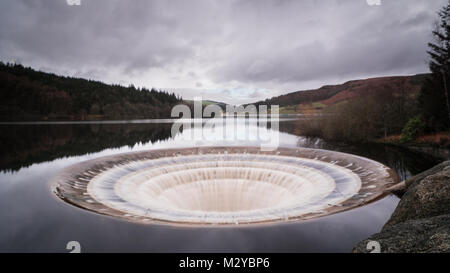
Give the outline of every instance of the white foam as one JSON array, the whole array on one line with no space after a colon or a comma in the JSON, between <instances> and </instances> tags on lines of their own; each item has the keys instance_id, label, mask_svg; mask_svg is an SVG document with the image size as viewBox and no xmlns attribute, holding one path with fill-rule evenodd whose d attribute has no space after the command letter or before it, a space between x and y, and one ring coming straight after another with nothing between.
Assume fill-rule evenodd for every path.
<instances>
[{"instance_id":1,"label":"white foam","mask_svg":"<svg viewBox=\"0 0 450 273\"><path fill-rule=\"evenodd\" d=\"M325 208L341 203L354 195L360 190L361 181L358 175L343 167L321 161L287 156L273 155L241 154L215 154L181 155L150 160L138 161L116 166L94 177L88 185L88 193L98 202L127 214L142 216L166 221L200 223L232 223L266 221L296 217L309 213L321 211Z\"/></svg>"}]
</instances>

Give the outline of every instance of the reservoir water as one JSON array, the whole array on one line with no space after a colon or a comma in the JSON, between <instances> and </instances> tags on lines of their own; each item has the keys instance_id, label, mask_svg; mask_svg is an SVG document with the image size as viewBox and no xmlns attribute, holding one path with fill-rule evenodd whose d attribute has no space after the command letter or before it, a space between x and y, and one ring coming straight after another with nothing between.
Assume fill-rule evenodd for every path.
<instances>
[{"instance_id":1,"label":"reservoir water","mask_svg":"<svg viewBox=\"0 0 450 273\"><path fill-rule=\"evenodd\" d=\"M192 133L187 129L175 136L171 135L172 122L168 120L149 120L143 121L92 122L86 123L25 123L0 125L1 152L0 163L0 252L68 252L65 247L69 241L78 241L81 245L82 252L274 252L349 252L357 242L380 230L395 208L400 199L390 195L366 205L317 218L294 221L278 221L262 225L214 226L175 226L156 223L141 223L100 214L65 203L55 196L51 189L51 180L67 167L89 160L123 153L198 147L255 147L259 145L258 140L210 138L206 140L185 140L184 135ZM316 148L347 153L377 161L396 171L401 180L435 165L436 160L425 155L386 145L353 145L325 142L319 139L311 139L301 136L295 120L286 119L280 121L279 140L281 148ZM226 207L217 207L217 203L197 204L186 198L184 205L193 207L198 206L209 210L233 209L234 199L226 200ZM252 195L248 192L246 198L240 200L241 205L251 208L264 209L266 204L257 198L251 202L244 202ZM279 197L290 193L273 191L274 187L267 185L260 193L272 192L277 202ZM247 123L245 119L237 123L238 131L249 130L250 134L258 129L251 126L244 127ZM307 198L332 190L327 183L319 192L311 191ZM237 158L231 158L225 167L233 168ZM246 164L243 168L260 168L259 163ZM176 195L168 195L166 199L175 204ZM231 174L224 172L223 177L228 180ZM231 193L230 189L224 188L222 192ZM267 129L267 133L274 134L273 129ZM273 165L273 170L282 167ZM123 195L130 188L125 187ZM298 195L303 192L292 191ZM311 171L312 176L319 175Z\"/></svg>"}]
</instances>

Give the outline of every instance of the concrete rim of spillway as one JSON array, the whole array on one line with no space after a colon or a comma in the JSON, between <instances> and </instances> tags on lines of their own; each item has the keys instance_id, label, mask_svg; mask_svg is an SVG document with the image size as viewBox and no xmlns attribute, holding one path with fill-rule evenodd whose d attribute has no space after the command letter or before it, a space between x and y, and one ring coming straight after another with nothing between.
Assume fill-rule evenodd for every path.
<instances>
[{"instance_id":1,"label":"concrete rim of spillway","mask_svg":"<svg viewBox=\"0 0 450 273\"><path fill-rule=\"evenodd\" d=\"M305 220L329 215L365 205L386 196L389 188L399 182L398 176L393 170L378 162L359 156L327 150L303 148L279 148L274 151L261 151L259 147L198 147L194 148L161 149L126 153L102 157L75 164L64 169L51 180L51 190L61 200L76 207L93 212L133 222L189 226L237 226Z\"/></svg>"}]
</instances>

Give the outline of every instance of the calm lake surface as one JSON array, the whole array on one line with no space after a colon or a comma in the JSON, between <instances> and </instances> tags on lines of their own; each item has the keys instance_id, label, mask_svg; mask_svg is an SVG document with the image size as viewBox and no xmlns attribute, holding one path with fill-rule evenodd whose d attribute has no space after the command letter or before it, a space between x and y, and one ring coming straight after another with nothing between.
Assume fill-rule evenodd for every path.
<instances>
[{"instance_id":1,"label":"calm lake surface","mask_svg":"<svg viewBox=\"0 0 450 273\"><path fill-rule=\"evenodd\" d=\"M186 129L172 138L171 134L172 122L168 120L148 120L143 121L94 122L84 123L38 123L0 124L1 155L0 164L0 252L68 252L65 245L70 241L80 241L82 252L349 252L357 242L379 231L394 210L399 200L396 196L389 196L367 206L313 220L255 226L212 228L177 227L151 224L137 224L89 212L66 204L56 198L50 190L49 180L64 168L79 162L112 154L144 150L200 146L259 146L260 141L253 138L227 139L220 136L206 140L190 140L185 137L197 129ZM324 142L320 140L302 137L298 130L297 121L292 119L281 119L279 139L281 147L306 147L340 151L371 158L393 168L403 179L427 169L437 163L436 159L417 153L385 145L348 145ZM237 122L237 132L246 131L250 136L259 130L251 125L246 127L246 119ZM214 132L202 128L204 135L214 136ZM268 135L276 133L274 129L264 129Z\"/></svg>"}]
</instances>

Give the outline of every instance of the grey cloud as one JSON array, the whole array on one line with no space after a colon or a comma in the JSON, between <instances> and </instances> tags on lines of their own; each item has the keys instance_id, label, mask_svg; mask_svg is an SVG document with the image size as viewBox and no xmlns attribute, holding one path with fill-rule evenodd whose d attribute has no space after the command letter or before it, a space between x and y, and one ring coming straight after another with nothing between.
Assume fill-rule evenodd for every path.
<instances>
[{"instance_id":1,"label":"grey cloud","mask_svg":"<svg viewBox=\"0 0 450 273\"><path fill-rule=\"evenodd\" d=\"M304 88L307 83L322 84L370 76L419 73L427 71L426 43L432 38L430 32L438 10L448 0L384 0L381 6L368 6L365 0L340 1L334 0L307 0L303 1L285 0L235 0L229 1L189 0L122 1L118 0L82 0L82 6L68 6L65 0L1 0L0 5L0 59L7 62L16 57L25 64L59 73L95 78L109 82L122 82L134 79L144 83L147 75L156 75L152 80L157 80L162 77L168 78L160 88L172 87L171 79L179 83L175 89L183 89L183 95L201 94L205 97L211 96L217 99L217 89L249 88L248 90L271 90L270 95ZM260 92L252 94L263 98L265 93ZM228 99L232 102L235 93L231 92ZM192 91L192 85L202 90ZM249 95L249 102L254 99Z\"/></svg>"},{"instance_id":2,"label":"grey cloud","mask_svg":"<svg viewBox=\"0 0 450 273\"><path fill-rule=\"evenodd\" d=\"M225 96L231 96L231 91L226 89L224 91L223 89L220 93Z\"/></svg>"},{"instance_id":3,"label":"grey cloud","mask_svg":"<svg viewBox=\"0 0 450 273\"><path fill-rule=\"evenodd\" d=\"M248 50L236 50L237 54L242 53L234 61L215 68L210 75L221 81L238 80L244 82L298 82L319 79L324 79L331 76L346 78L395 73L416 73L426 71L426 46L435 14L436 4L423 1L391 1L384 1L384 6L375 8L349 4L350 0L340 5L341 14L337 15L331 13L326 15L331 17L320 17L311 23L319 29L313 30L311 35L302 35L300 30L298 38L294 36L295 28L279 28L279 32L286 32L281 37L281 51L276 46L271 50L258 51ZM313 11L312 18L305 21L311 22L318 13ZM317 25L333 25L324 28ZM323 11L327 8L322 6L319 10ZM273 21L269 14L267 14L269 21ZM321 1L326 5L330 1ZM294 3L291 9L296 9ZM283 40L283 36L290 38ZM295 45L300 41L301 45Z\"/></svg>"}]
</instances>

